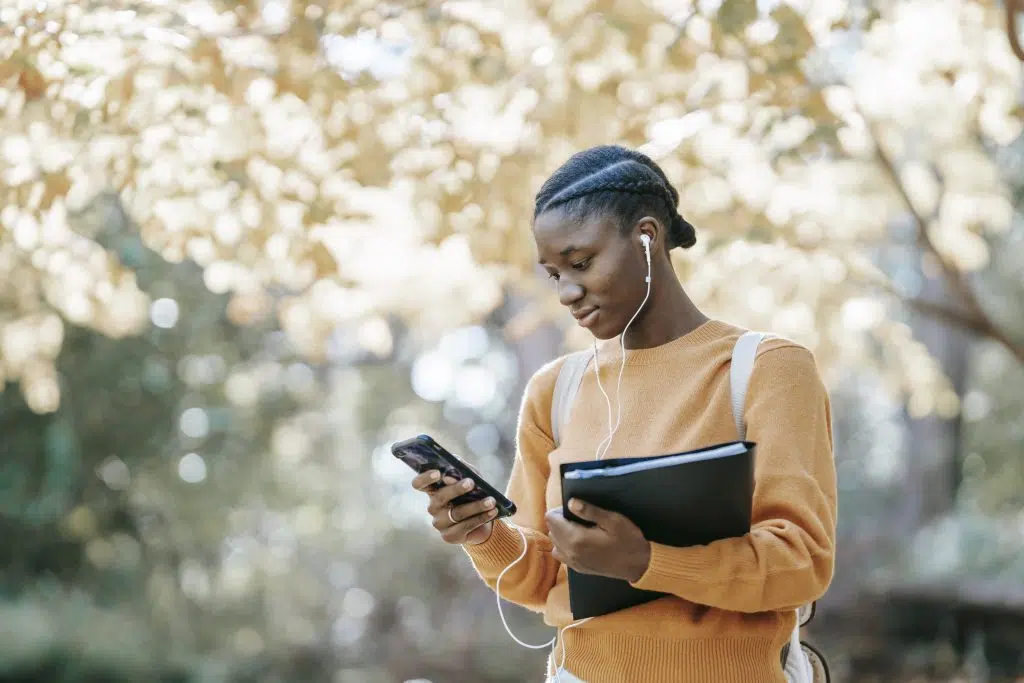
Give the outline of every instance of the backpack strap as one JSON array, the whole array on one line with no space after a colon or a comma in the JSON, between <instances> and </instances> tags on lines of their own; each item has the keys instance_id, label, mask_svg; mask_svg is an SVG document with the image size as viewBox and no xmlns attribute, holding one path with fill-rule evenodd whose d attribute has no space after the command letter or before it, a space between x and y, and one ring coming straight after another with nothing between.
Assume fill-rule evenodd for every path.
<instances>
[{"instance_id":1,"label":"backpack strap","mask_svg":"<svg viewBox=\"0 0 1024 683\"><path fill-rule=\"evenodd\" d=\"M588 351L580 351L568 355L560 368L553 392L551 408L551 423L552 437L556 447L560 444L561 430L568 422L576 395L592 356ZM752 373L759 344L767 335L763 333L750 331L740 336L733 349L730 371L730 383L732 412L740 440L744 440L746 431L744 416L745 400L750 377Z\"/></svg>"},{"instance_id":2,"label":"backpack strap","mask_svg":"<svg viewBox=\"0 0 1024 683\"><path fill-rule=\"evenodd\" d=\"M568 423L574 401L584 375L593 355L586 351L580 351L568 355L560 368L552 396L551 411L551 428L553 441L556 447L560 445L561 431Z\"/></svg>"},{"instance_id":3,"label":"backpack strap","mask_svg":"<svg viewBox=\"0 0 1024 683\"><path fill-rule=\"evenodd\" d=\"M744 440L746 435L746 428L744 416L745 402L749 380L753 370L758 347L761 342L767 335L763 333L748 331L741 335L734 345L730 367L730 386L732 411L734 420L740 440Z\"/></svg>"},{"instance_id":4,"label":"backpack strap","mask_svg":"<svg viewBox=\"0 0 1024 683\"><path fill-rule=\"evenodd\" d=\"M823 657L800 640L800 628L808 622L813 615L815 603L796 609L796 622L789 641L784 647L782 653L782 663L787 683L824 683L830 679L827 665ZM746 440L746 425L744 417L745 404L748 385L754 367L758 346L769 335L753 331L742 334L734 345L730 369L730 388L733 417L740 440Z\"/></svg>"}]
</instances>

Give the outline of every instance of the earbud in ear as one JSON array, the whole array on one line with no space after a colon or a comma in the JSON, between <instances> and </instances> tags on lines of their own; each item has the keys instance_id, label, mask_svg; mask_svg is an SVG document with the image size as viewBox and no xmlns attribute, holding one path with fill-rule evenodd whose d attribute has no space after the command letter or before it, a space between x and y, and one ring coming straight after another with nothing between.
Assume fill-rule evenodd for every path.
<instances>
[{"instance_id":1,"label":"earbud in ear","mask_svg":"<svg viewBox=\"0 0 1024 683\"><path fill-rule=\"evenodd\" d=\"M649 235L643 234L639 237L645 249L645 254L648 271L646 279L646 283L650 283L651 279L651 239Z\"/></svg>"}]
</instances>

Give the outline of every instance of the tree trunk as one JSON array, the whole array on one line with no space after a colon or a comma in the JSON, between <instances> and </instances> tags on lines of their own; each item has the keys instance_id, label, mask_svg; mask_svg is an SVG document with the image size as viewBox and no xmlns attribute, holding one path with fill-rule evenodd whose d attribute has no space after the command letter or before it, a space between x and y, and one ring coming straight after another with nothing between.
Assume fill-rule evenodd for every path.
<instances>
[{"instance_id":1,"label":"tree trunk","mask_svg":"<svg viewBox=\"0 0 1024 683\"><path fill-rule=\"evenodd\" d=\"M961 418L944 419L933 414L923 418L906 417L909 441L906 451L908 462L906 493L894 530L902 536L913 533L923 525L952 509L960 483L961 469ZM965 391L971 336L965 329L951 325L937 318L914 312L911 316L911 325L915 337L926 345L952 383L954 389L961 398ZM945 280L941 277L925 277L921 293L923 299L937 302L950 300L950 291Z\"/></svg>"}]
</instances>

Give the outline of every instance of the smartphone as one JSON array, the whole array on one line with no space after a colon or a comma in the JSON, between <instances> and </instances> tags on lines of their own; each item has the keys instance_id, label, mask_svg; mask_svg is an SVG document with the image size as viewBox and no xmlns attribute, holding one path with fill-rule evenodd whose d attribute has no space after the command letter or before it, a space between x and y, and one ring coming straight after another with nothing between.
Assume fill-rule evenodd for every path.
<instances>
[{"instance_id":1,"label":"smartphone","mask_svg":"<svg viewBox=\"0 0 1024 683\"><path fill-rule=\"evenodd\" d=\"M510 517L516 513L516 505L498 490L471 469L468 465L435 441L430 435L421 434L415 437L393 444L391 448L393 455L418 473L437 469L443 477L449 476L459 480L470 478L476 483L476 487L465 494L459 496L452 501L452 505L460 505L491 497L495 499L497 514L495 518ZM431 486L435 489L445 485L442 481Z\"/></svg>"}]
</instances>

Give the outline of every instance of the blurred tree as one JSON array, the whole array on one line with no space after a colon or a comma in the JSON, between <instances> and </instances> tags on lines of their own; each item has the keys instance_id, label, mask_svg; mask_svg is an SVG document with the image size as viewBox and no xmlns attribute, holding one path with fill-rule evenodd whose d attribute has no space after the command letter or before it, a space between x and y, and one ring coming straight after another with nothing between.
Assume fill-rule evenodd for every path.
<instances>
[{"instance_id":1,"label":"blurred tree","mask_svg":"<svg viewBox=\"0 0 1024 683\"><path fill-rule=\"evenodd\" d=\"M454 331L432 351L432 360L448 363L453 377L473 376L481 388L468 394L452 383L430 389L430 353L399 327L386 326L368 337L365 328L342 329L331 339L333 366L303 364L271 317L241 326L230 321L230 297L208 292L194 263L169 263L143 245L114 195L101 195L88 207L89 220L104 217L94 239L122 266L131 266L140 290L150 301L150 323L137 335L117 339L71 324L54 364L63 399L53 413L36 414L13 383L0 396L0 418L6 427L0 470L0 522L7 542L0 552L0 616L18 629L0 632L0 681L42 677L52 681L135 680L269 681L296 680L392 681L394 675L454 680L468 670L480 670L479 680L508 681L518 654L486 659L472 656L477 644L466 633L498 635L490 595L423 523L421 498L408 490L408 472L384 451L365 456L384 435L428 430L456 447L472 448L481 467L494 479L504 478L509 441L521 378L501 338L476 327ZM396 564L396 544L422 561Z\"/></svg>"},{"instance_id":2,"label":"blurred tree","mask_svg":"<svg viewBox=\"0 0 1024 683\"><path fill-rule=\"evenodd\" d=\"M251 601L264 570L259 557L225 559L225 539L238 532L245 511L296 505L281 479L266 475L266 454L282 441L282 429L303 419L304 406L319 399L318 379L265 324L237 325L228 320L229 297L206 290L200 269L191 263L171 264L144 246L113 195L100 195L88 208L106 218L94 237L120 269L130 267L140 291L150 298L152 323L131 337L111 338L95 330L68 323L53 368L63 398L54 411L37 415L29 394L8 383L0 397L4 435L0 465L0 525L5 541L0 551L0 597L10 601L10 617L36 627L22 638L0 638L0 673L23 665L26 671L53 670L53 680L114 680L155 679L163 671L188 671L171 663L177 656L210 655L236 645L238 624L270 629L279 618ZM226 588L217 589L232 561L237 570ZM105 632L83 633L82 623L104 623ZM89 656L75 654L75 639L87 639ZM313 424L307 424L307 439L316 439Z\"/></svg>"},{"instance_id":3,"label":"blurred tree","mask_svg":"<svg viewBox=\"0 0 1024 683\"><path fill-rule=\"evenodd\" d=\"M124 625L155 641L154 658L204 651L215 669L238 657L267 681L295 671L319 681L336 663L344 680L389 681L395 675L456 680L473 666L479 680L508 680L520 653L481 658L468 634L498 632L489 593L467 579L466 563L420 532L403 477L377 445L425 428L478 455L500 477L518 385L555 348L543 327L561 311L534 271L529 199L546 175L575 150L612 141L641 147L659 160L682 191L681 209L701 228L698 247L674 258L691 294L717 316L794 337L811 346L836 385L849 367L879 369L879 378L845 387L851 419L836 430L874 454L844 453L846 479L878 486L843 493L863 510L896 508L933 470L905 479L900 445L855 437L858 430L894 422L893 405L877 398L882 391L946 429L964 414L966 449L929 464L953 482L927 505L909 504L911 522L935 518L911 549L910 572L946 577L965 571L928 548L978 560L997 578L1016 577L1015 538L982 518L1019 503L1019 403L1012 378L1023 372L1019 230L1008 230L1020 201L1021 81L998 6L979 0L883 3L809 2L615 2L611 0L386 3L365 1L23 2L0 7L0 369L4 459L0 465L0 513L11 572L0 576L5 597L39 601L52 611L69 590L125 610ZM484 320L501 325L505 339L488 338L484 357L451 355L462 343L440 333ZM972 342L947 357L921 337L918 314L960 329ZM950 520L942 514L962 473L961 503L977 516ZM871 534L866 520L844 514L851 545ZM49 634L35 642L62 642L58 621L22 619ZM394 543L423 559L415 566L394 559ZM455 384L478 387L464 406ZM519 355L512 371L503 360L512 343Z\"/></svg>"},{"instance_id":4,"label":"blurred tree","mask_svg":"<svg viewBox=\"0 0 1024 683\"><path fill-rule=\"evenodd\" d=\"M701 228L701 244L676 262L696 298L724 317L798 338L813 346L826 367L864 356L870 339L888 350L880 362L917 414L954 412L958 399L923 346L913 341L870 293L878 286L914 307L996 341L1024 359L1019 333L978 298L972 275L991 260L984 236L1004 231L1013 210L987 148L1008 145L1020 132L1019 70L1006 42L992 40L1003 28L997 7L971 0L942 4L919 0L865 7L858 3L706 3L681 11L663 2L479 3L470 1L404 6L365 1L228 3L199 0L182 4L122 3L118 9L69 2L17 3L1 10L12 32L0 41L4 106L2 264L11 321L21 321L19 340L3 344L4 368L11 378L24 378L30 406L52 411L58 394L49 365L60 344L47 310L115 336L139 328L146 307L129 274L109 262L91 239L68 229L71 218L95 193L115 188L141 226L143 242L173 262L187 256L201 265L208 288L237 298L234 318L242 323L270 311L267 291L287 294L273 309L299 350L319 359L336 324L377 324L381 315L396 314L425 331L478 319L500 303L502 286L536 297L528 199L545 175L575 149L608 141L639 145L659 159L683 190L682 208ZM873 263L888 247L890 221L910 219L926 267L947 282L949 302L922 300L913 281L885 276ZM555 315L554 297L543 297L510 326L514 333Z\"/></svg>"},{"instance_id":5,"label":"blurred tree","mask_svg":"<svg viewBox=\"0 0 1024 683\"><path fill-rule=\"evenodd\" d=\"M1014 54L1020 61L1024 62L1024 49L1021 45L1017 19L1022 7L1019 0L1007 0L1004 5L1006 20L1006 28L1010 47Z\"/></svg>"}]
</instances>

